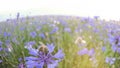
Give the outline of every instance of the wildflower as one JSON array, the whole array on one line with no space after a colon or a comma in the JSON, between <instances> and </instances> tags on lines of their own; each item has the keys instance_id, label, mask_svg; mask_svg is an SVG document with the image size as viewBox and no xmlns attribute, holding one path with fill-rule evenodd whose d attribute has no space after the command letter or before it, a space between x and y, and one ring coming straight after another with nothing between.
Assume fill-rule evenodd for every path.
<instances>
[{"instance_id":1,"label":"wildflower","mask_svg":"<svg viewBox=\"0 0 120 68\"><path fill-rule=\"evenodd\" d=\"M39 31L43 28L41 26L37 26L36 29L38 31Z\"/></svg>"},{"instance_id":2,"label":"wildflower","mask_svg":"<svg viewBox=\"0 0 120 68\"><path fill-rule=\"evenodd\" d=\"M40 33L39 36L44 39L45 38L45 34L44 33Z\"/></svg>"},{"instance_id":3,"label":"wildflower","mask_svg":"<svg viewBox=\"0 0 120 68\"><path fill-rule=\"evenodd\" d=\"M4 37L10 37L11 35L11 33L5 32L4 33Z\"/></svg>"},{"instance_id":4,"label":"wildflower","mask_svg":"<svg viewBox=\"0 0 120 68\"><path fill-rule=\"evenodd\" d=\"M0 45L0 51L4 50L3 49Z\"/></svg>"},{"instance_id":5,"label":"wildflower","mask_svg":"<svg viewBox=\"0 0 120 68\"><path fill-rule=\"evenodd\" d=\"M71 32L71 29L69 28L64 28L64 31L67 32Z\"/></svg>"},{"instance_id":6,"label":"wildflower","mask_svg":"<svg viewBox=\"0 0 120 68\"><path fill-rule=\"evenodd\" d=\"M31 46L35 45L37 43L34 41L30 41L26 43L25 44L25 48L29 48Z\"/></svg>"},{"instance_id":7,"label":"wildflower","mask_svg":"<svg viewBox=\"0 0 120 68\"><path fill-rule=\"evenodd\" d=\"M8 45L10 44L10 40L5 40L5 44Z\"/></svg>"},{"instance_id":8,"label":"wildflower","mask_svg":"<svg viewBox=\"0 0 120 68\"><path fill-rule=\"evenodd\" d=\"M114 64L114 63L116 59L114 58L108 57L107 56L105 60L106 62L107 63L111 65Z\"/></svg>"},{"instance_id":9,"label":"wildflower","mask_svg":"<svg viewBox=\"0 0 120 68\"><path fill-rule=\"evenodd\" d=\"M112 46L111 47L112 51L115 52L120 53L120 36L113 36L115 37L111 36L110 37L109 39Z\"/></svg>"},{"instance_id":10,"label":"wildflower","mask_svg":"<svg viewBox=\"0 0 120 68\"><path fill-rule=\"evenodd\" d=\"M69 24L67 22L63 20L59 20L60 24L64 26L67 26Z\"/></svg>"},{"instance_id":11,"label":"wildflower","mask_svg":"<svg viewBox=\"0 0 120 68\"><path fill-rule=\"evenodd\" d=\"M47 46L43 45L41 45L39 49L35 49L31 47L29 49L28 47L29 53L33 56L26 57L26 61L27 59L26 64L27 68L35 68L33 67L40 68L46 67L49 68L54 68L58 65L58 61L59 62L63 59L64 55L61 49L60 50L59 49L57 53L53 55L52 52L53 52L55 47L54 46L53 44L47 44Z\"/></svg>"},{"instance_id":12,"label":"wildflower","mask_svg":"<svg viewBox=\"0 0 120 68\"><path fill-rule=\"evenodd\" d=\"M37 34L34 30L33 32L30 32L30 36L33 38L34 38L38 35Z\"/></svg>"},{"instance_id":13,"label":"wildflower","mask_svg":"<svg viewBox=\"0 0 120 68\"><path fill-rule=\"evenodd\" d=\"M106 48L104 45L102 48L103 53L104 51L105 53Z\"/></svg>"},{"instance_id":14,"label":"wildflower","mask_svg":"<svg viewBox=\"0 0 120 68\"><path fill-rule=\"evenodd\" d=\"M93 47L90 51L89 49L88 55L90 56L93 56L95 52Z\"/></svg>"},{"instance_id":15,"label":"wildflower","mask_svg":"<svg viewBox=\"0 0 120 68\"><path fill-rule=\"evenodd\" d=\"M58 27L54 27L52 31L49 33L52 34L58 31L60 29Z\"/></svg>"},{"instance_id":16,"label":"wildflower","mask_svg":"<svg viewBox=\"0 0 120 68\"><path fill-rule=\"evenodd\" d=\"M81 56L86 54L90 56L91 58L95 53L93 48L90 50L89 50L86 48L83 49L78 52L79 56L80 54Z\"/></svg>"},{"instance_id":17,"label":"wildflower","mask_svg":"<svg viewBox=\"0 0 120 68\"><path fill-rule=\"evenodd\" d=\"M16 16L17 20L19 19L20 15L19 11Z\"/></svg>"},{"instance_id":18,"label":"wildflower","mask_svg":"<svg viewBox=\"0 0 120 68\"><path fill-rule=\"evenodd\" d=\"M101 17L99 16L94 16L94 19L98 20L97 19Z\"/></svg>"},{"instance_id":19,"label":"wildflower","mask_svg":"<svg viewBox=\"0 0 120 68\"><path fill-rule=\"evenodd\" d=\"M21 63L18 65L18 68L25 68L25 64Z\"/></svg>"},{"instance_id":20,"label":"wildflower","mask_svg":"<svg viewBox=\"0 0 120 68\"><path fill-rule=\"evenodd\" d=\"M26 68L24 62L23 64L23 59L21 58L18 59L20 63L18 66L18 68Z\"/></svg>"},{"instance_id":21,"label":"wildflower","mask_svg":"<svg viewBox=\"0 0 120 68\"><path fill-rule=\"evenodd\" d=\"M86 48L83 49L78 52L79 55L83 55L88 54L88 49Z\"/></svg>"},{"instance_id":22,"label":"wildflower","mask_svg":"<svg viewBox=\"0 0 120 68\"><path fill-rule=\"evenodd\" d=\"M33 45L37 43L34 41L30 41L24 44L26 45L30 46L28 45Z\"/></svg>"},{"instance_id":23,"label":"wildflower","mask_svg":"<svg viewBox=\"0 0 120 68\"><path fill-rule=\"evenodd\" d=\"M112 45L111 48L113 52L116 52L117 51L117 47L114 45Z\"/></svg>"},{"instance_id":24,"label":"wildflower","mask_svg":"<svg viewBox=\"0 0 120 68\"><path fill-rule=\"evenodd\" d=\"M17 43L15 44L19 44L19 43L16 37L15 36L12 40L12 42Z\"/></svg>"},{"instance_id":25,"label":"wildflower","mask_svg":"<svg viewBox=\"0 0 120 68\"><path fill-rule=\"evenodd\" d=\"M96 33L98 33L100 31L96 28L95 28L92 30Z\"/></svg>"},{"instance_id":26,"label":"wildflower","mask_svg":"<svg viewBox=\"0 0 120 68\"><path fill-rule=\"evenodd\" d=\"M43 25L47 24L47 22L42 22L41 25Z\"/></svg>"},{"instance_id":27,"label":"wildflower","mask_svg":"<svg viewBox=\"0 0 120 68\"><path fill-rule=\"evenodd\" d=\"M115 39L115 37L110 34L108 34L109 38L109 41L111 45L114 45Z\"/></svg>"},{"instance_id":28,"label":"wildflower","mask_svg":"<svg viewBox=\"0 0 120 68\"><path fill-rule=\"evenodd\" d=\"M0 41L0 46L2 46L2 41Z\"/></svg>"},{"instance_id":29,"label":"wildflower","mask_svg":"<svg viewBox=\"0 0 120 68\"><path fill-rule=\"evenodd\" d=\"M0 60L0 64L1 63L4 61Z\"/></svg>"},{"instance_id":30,"label":"wildflower","mask_svg":"<svg viewBox=\"0 0 120 68\"><path fill-rule=\"evenodd\" d=\"M24 31L25 29L25 27L20 27L19 29L20 31Z\"/></svg>"}]
</instances>

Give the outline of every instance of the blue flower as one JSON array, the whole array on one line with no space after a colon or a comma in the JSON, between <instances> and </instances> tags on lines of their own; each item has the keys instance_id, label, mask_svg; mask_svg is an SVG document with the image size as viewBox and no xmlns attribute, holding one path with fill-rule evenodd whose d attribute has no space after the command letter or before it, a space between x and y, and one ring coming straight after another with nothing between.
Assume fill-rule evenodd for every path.
<instances>
[{"instance_id":1,"label":"blue flower","mask_svg":"<svg viewBox=\"0 0 120 68\"><path fill-rule=\"evenodd\" d=\"M0 40L0 51L2 51L3 50L2 45L3 44Z\"/></svg>"},{"instance_id":2,"label":"blue flower","mask_svg":"<svg viewBox=\"0 0 120 68\"><path fill-rule=\"evenodd\" d=\"M64 31L67 32L71 32L71 29L69 28L64 28Z\"/></svg>"},{"instance_id":3,"label":"blue flower","mask_svg":"<svg viewBox=\"0 0 120 68\"><path fill-rule=\"evenodd\" d=\"M16 37L15 36L12 40L12 42L17 43L15 44L19 44L19 43Z\"/></svg>"},{"instance_id":4,"label":"blue flower","mask_svg":"<svg viewBox=\"0 0 120 68\"><path fill-rule=\"evenodd\" d=\"M26 68L25 65L26 64L20 63L18 66L18 68Z\"/></svg>"},{"instance_id":5,"label":"blue flower","mask_svg":"<svg viewBox=\"0 0 120 68\"><path fill-rule=\"evenodd\" d=\"M95 20L96 19L100 18L100 16L94 16Z\"/></svg>"},{"instance_id":6,"label":"blue flower","mask_svg":"<svg viewBox=\"0 0 120 68\"><path fill-rule=\"evenodd\" d=\"M5 44L8 45L10 44L10 40L5 40Z\"/></svg>"},{"instance_id":7,"label":"blue flower","mask_svg":"<svg viewBox=\"0 0 120 68\"><path fill-rule=\"evenodd\" d=\"M109 41L110 39L110 44L112 45L111 48L113 52L115 52L120 53L120 36L110 36Z\"/></svg>"},{"instance_id":8,"label":"blue flower","mask_svg":"<svg viewBox=\"0 0 120 68\"><path fill-rule=\"evenodd\" d=\"M116 59L114 58L108 57L107 56L105 60L106 62L107 63L111 65L114 64L114 63Z\"/></svg>"},{"instance_id":9,"label":"blue flower","mask_svg":"<svg viewBox=\"0 0 120 68\"><path fill-rule=\"evenodd\" d=\"M102 48L103 53L104 52L106 51L106 47L104 45Z\"/></svg>"},{"instance_id":10,"label":"blue flower","mask_svg":"<svg viewBox=\"0 0 120 68\"><path fill-rule=\"evenodd\" d=\"M45 38L45 34L44 33L40 33L39 36L44 39Z\"/></svg>"},{"instance_id":11,"label":"blue flower","mask_svg":"<svg viewBox=\"0 0 120 68\"><path fill-rule=\"evenodd\" d=\"M115 39L115 37L110 34L108 34L110 44L113 45L114 45Z\"/></svg>"},{"instance_id":12,"label":"blue flower","mask_svg":"<svg viewBox=\"0 0 120 68\"><path fill-rule=\"evenodd\" d=\"M19 11L16 16L17 20L19 19L20 15Z\"/></svg>"},{"instance_id":13,"label":"blue flower","mask_svg":"<svg viewBox=\"0 0 120 68\"><path fill-rule=\"evenodd\" d=\"M37 34L34 30L33 32L30 32L30 36L33 38L34 38L38 35Z\"/></svg>"},{"instance_id":14,"label":"blue flower","mask_svg":"<svg viewBox=\"0 0 120 68\"><path fill-rule=\"evenodd\" d=\"M37 43L34 41L30 41L26 43L25 44L25 48L29 48L31 46L35 45Z\"/></svg>"},{"instance_id":15,"label":"blue flower","mask_svg":"<svg viewBox=\"0 0 120 68\"><path fill-rule=\"evenodd\" d=\"M48 49L49 53L52 53L54 51L54 47L55 48L53 44L47 44Z\"/></svg>"},{"instance_id":16,"label":"blue flower","mask_svg":"<svg viewBox=\"0 0 120 68\"><path fill-rule=\"evenodd\" d=\"M79 56L80 54L81 56L86 54L92 57L95 53L94 48L93 48L90 50L89 50L86 48L83 49L78 52Z\"/></svg>"},{"instance_id":17,"label":"blue flower","mask_svg":"<svg viewBox=\"0 0 120 68\"><path fill-rule=\"evenodd\" d=\"M58 31L60 29L58 27L54 27L52 31L49 33L52 34Z\"/></svg>"},{"instance_id":18,"label":"blue flower","mask_svg":"<svg viewBox=\"0 0 120 68\"><path fill-rule=\"evenodd\" d=\"M24 27L20 27L19 29L20 31L24 31L25 29L25 25Z\"/></svg>"},{"instance_id":19,"label":"blue flower","mask_svg":"<svg viewBox=\"0 0 120 68\"><path fill-rule=\"evenodd\" d=\"M117 47L114 45L112 45L111 48L113 52L116 52L117 51Z\"/></svg>"},{"instance_id":20,"label":"blue flower","mask_svg":"<svg viewBox=\"0 0 120 68\"><path fill-rule=\"evenodd\" d=\"M0 64L1 63L4 61L0 60Z\"/></svg>"},{"instance_id":21,"label":"blue flower","mask_svg":"<svg viewBox=\"0 0 120 68\"><path fill-rule=\"evenodd\" d=\"M35 45L37 43L34 41L30 41L24 44L28 46L31 45Z\"/></svg>"},{"instance_id":22,"label":"blue flower","mask_svg":"<svg viewBox=\"0 0 120 68\"><path fill-rule=\"evenodd\" d=\"M83 49L78 52L79 55L83 55L88 54L88 49L86 48Z\"/></svg>"},{"instance_id":23,"label":"blue flower","mask_svg":"<svg viewBox=\"0 0 120 68\"><path fill-rule=\"evenodd\" d=\"M23 64L23 60L24 59L20 58L18 59L20 63L19 62L18 68L26 68L24 62Z\"/></svg>"},{"instance_id":24,"label":"blue flower","mask_svg":"<svg viewBox=\"0 0 120 68\"><path fill-rule=\"evenodd\" d=\"M59 21L61 25L65 26L63 27L68 26L68 23L65 21L60 19Z\"/></svg>"},{"instance_id":25,"label":"blue flower","mask_svg":"<svg viewBox=\"0 0 120 68\"><path fill-rule=\"evenodd\" d=\"M0 51L4 50L3 49L0 45Z\"/></svg>"},{"instance_id":26,"label":"blue flower","mask_svg":"<svg viewBox=\"0 0 120 68\"><path fill-rule=\"evenodd\" d=\"M64 55L61 49L60 50L59 49L57 53L53 55L52 52L53 52L55 47L54 46L53 44L47 44L47 46L43 45L41 45L39 49L35 49L31 47L28 48L29 52L29 53L31 56L25 58L26 60L26 64L27 68L35 68L33 67L40 68L46 67L49 68L54 68L58 65L58 61L59 63L64 57Z\"/></svg>"},{"instance_id":27,"label":"blue flower","mask_svg":"<svg viewBox=\"0 0 120 68\"><path fill-rule=\"evenodd\" d=\"M39 31L43 28L41 26L37 26L36 29L38 31Z\"/></svg>"},{"instance_id":28,"label":"blue flower","mask_svg":"<svg viewBox=\"0 0 120 68\"><path fill-rule=\"evenodd\" d=\"M10 37L11 35L12 34L8 32L4 32L4 37Z\"/></svg>"},{"instance_id":29,"label":"blue flower","mask_svg":"<svg viewBox=\"0 0 120 68\"><path fill-rule=\"evenodd\" d=\"M96 53L95 52L93 47L91 50L90 49L88 55L91 56L92 56Z\"/></svg>"},{"instance_id":30,"label":"blue flower","mask_svg":"<svg viewBox=\"0 0 120 68\"><path fill-rule=\"evenodd\" d=\"M3 41L0 41L0 45L1 47L3 43L1 42Z\"/></svg>"}]
</instances>

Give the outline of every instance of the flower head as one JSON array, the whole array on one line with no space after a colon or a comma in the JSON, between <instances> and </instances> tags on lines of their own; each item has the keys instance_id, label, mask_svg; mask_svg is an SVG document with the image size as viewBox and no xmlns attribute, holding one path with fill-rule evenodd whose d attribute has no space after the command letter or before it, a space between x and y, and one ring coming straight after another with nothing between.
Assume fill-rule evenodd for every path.
<instances>
[{"instance_id":1,"label":"flower head","mask_svg":"<svg viewBox=\"0 0 120 68\"><path fill-rule=\"evenodd\" d=\"M58 27L54 27L52 31L51 30L50 34L56 33L59 29Z\"/></svg>"},{"instance_id":2,"label":"flower head","mask_svg":"<svg viewBox=\"0 0 120 68\"><path fill-rule=\"evenodd\" d=\"M109 39L110 39L111 46L112 44L111 48L113 52L115 52L120 53L120 36L112 36L111 38L111 35Z\"/></svg>"},{"instance_id":3,"label":"flower head","mask_svg":"<svg viewBox=\"0 0 120 68\"><path fill-rule=\"evenodd\" d=\"M93 56L95 53L94 48L90 49L92 50L89 50L88 54L89 56Z\"/></svg>"},{"instance_id":4,"label":"flower head","mask_svg":"<svg viewBox=\"0 0 120 68\"><path fill-rule=\"evenodd\" d=\"M1 40L0 42L0 46L2 46L3 42Z\"/></svg>"},{"instance_id":5,"label":"flower head","mask_svg":"<svg viewBox=\"0 0 120 68\"><path fill-rule=\"evenodd\" d=\"M39 36L44 39L45 37L46 39L46 37L44 33L40 33Z\"/></svg>"},{"instance_id":6,"label":"flower head","mask_svg":"<svg viewBox=\"0 0 120 68\"><path fill-rule=\"evenodd\" d=\"M86 48L83 49L78 52L79 56L80 54L81 56L86 54L92 57L95 53L94 48L93 48L90 50L89 50Z\"/></svg>"},{"instance_id":7,"label":"flower head","mask_svg":"<svg viewBox=\"0 0 120 68\"><path fill-rule=\"evenodd\" d=\"M33 32L30 32L30 36L33 38L34 38L38 35L37 34L34 30Z\"/></svg>"},{"instance_id":8,"label":"flower head","mask_svg":"<svg viewBox=\"0 0 120 68\"><path fill-rule=\"evenodd\" d=\"M10 37L11 35L12 34L8 32L4 32L4 37Z\"/></svg>"},{"instance_id":9,"label":"flower head","mask_svg":"<svg viewBox=\"0 0 120 68\"><path fill-rule=\"evenodd\" d=\"M58 52L57 53L53 55L52 52L53 52L55 47L54 46L53 44L47 44L47 46L43 45L41 45L39 49L35 49L31 47L27 49L30 51L28 52L32 55L28 57L26 57L27 62L26 60L26 62L27 68L35 68L33 67L40 68L46 67L49 68L54 68L59 64L57 63L61 61L62 58L63 60L64 55L62 51L63 50L58 50Z\"/></svg>"},{"instance_id":10,"label":"flower head","mask_svg":"<svg viewBox=\"0 0 120 68\"><path fill-rule=\"evenodd\" d=\"M18 68L25 68L25 64L21 63L18 65Z\"/></svg>"},{"instance_id":11,"label":"flower head","mask_svg":"<svg viewBox=\"0 0 120 68\"><path fill-rule=\"evenodd\" d=\"M87 48L85 48L81 50L77 53L80 55L84 55L89 53L87 52L89 52Z\"/></svg>"},{"instance_id":12,"label":"flower head","mask_svg":"<svg viewBox=\"0 0 120 68\"><path fill-rule=\"evenodd\" d=\"M104 46L102 46L102 51L105 52L106 51L106 47Z\"/></svg>"},{"instance_id":13,"label":"flower head","mask_svg":"<svg viewBox=\"0 0 120 68\"><path fill-rule=\"evenodd\" d=\"M107 64L108 62L110 65L114 64L114 63L116 59L114 58L108 57L107 56L105 60Z\"/></svg>"},{"instance_id":14,"label":"flower head","mask_svg":"<svg viewBox=\"0 0 120 68\"><path fill-rule=\"evenodd\" d=\"M20 15L19 11L16 16L17 20L19 19Z\"/></svg>"},{"instance_id":15,"label":"flower head","mask_svg":"<svg viewBox=\"0 0 120 68\"><path fill-rule=\"evenodd\" d=\"M63 29L65 30L63 31L67 32L71 32L71 29L67 27Z\"/></svg>"}]
</instances>

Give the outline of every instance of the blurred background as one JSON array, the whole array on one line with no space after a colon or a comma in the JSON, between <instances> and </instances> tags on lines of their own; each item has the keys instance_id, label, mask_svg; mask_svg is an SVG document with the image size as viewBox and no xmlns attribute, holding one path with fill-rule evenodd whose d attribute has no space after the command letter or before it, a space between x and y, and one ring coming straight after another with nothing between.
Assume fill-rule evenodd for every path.
<instances>
[{"instance_id":1,"label":"blurred background","mask_svg":"<svg viewBox=\"0 0 120 68\"><path fill-rule=\"evenodd\" d=\"M101 19L112 20L119 20L120 16L120 10L119 8L120 4L119 0L0 0L0 21L2 21L8 19L15 18L17 13L19 12L21 17L29 16L44 15L70 15L74 16L89 17L100 16Z\"/></svg>"}]
</instances>

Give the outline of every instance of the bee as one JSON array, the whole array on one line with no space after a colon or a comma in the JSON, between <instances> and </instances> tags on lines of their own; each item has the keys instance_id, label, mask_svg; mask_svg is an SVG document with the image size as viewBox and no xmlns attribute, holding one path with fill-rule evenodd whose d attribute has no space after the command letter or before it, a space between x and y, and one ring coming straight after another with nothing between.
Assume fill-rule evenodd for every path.
<instances>
[{"instance_id":1,"label":"bee","mask_svg":"<svg viewBox=\"0 0 120 68\"><path fill-rule=\"evenodd\" d=\"M39 52L44 52L46 55L48 53L48 49L46 45L42 44L41 45L39 49Z\"/></svg>"}]
</instances>

